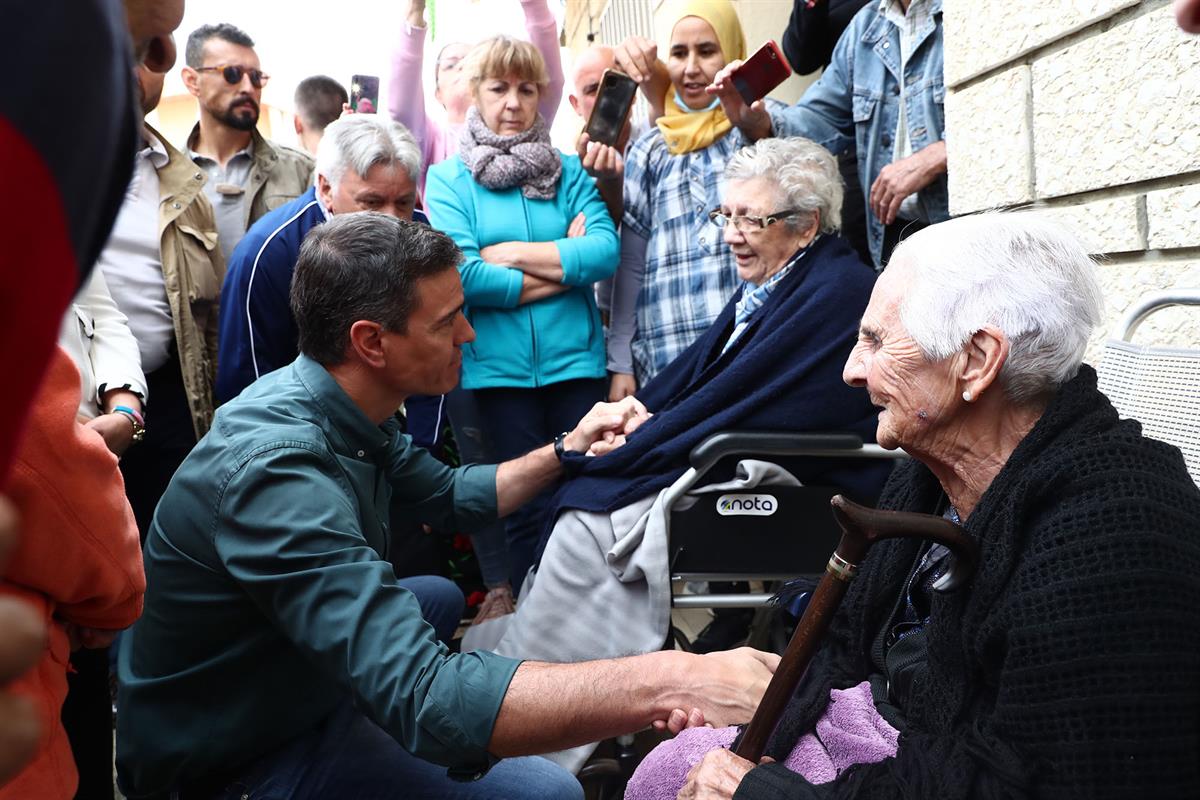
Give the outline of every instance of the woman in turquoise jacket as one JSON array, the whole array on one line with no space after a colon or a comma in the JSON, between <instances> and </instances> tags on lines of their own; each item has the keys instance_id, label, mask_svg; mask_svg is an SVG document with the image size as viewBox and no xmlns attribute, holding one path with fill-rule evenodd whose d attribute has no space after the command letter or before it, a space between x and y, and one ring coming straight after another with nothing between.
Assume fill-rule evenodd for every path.
<instances>
[{"instance_id":1,"label":"woman in turquoise jacket","mask_svg":"<svg viewBox=\"0 0 1200 800\"><path fill-rule=\"evenodd\" d=\"M592 284L614 274L620 250L614 225L592 181L575 156L562 155L551 145L545 124L536 108L548 80L542 57L533 45L499 35L478 45L468 54L466 67L476 104L469 112L457 155L428 169L425 202L432 225L452 237L465 254L460 268L468 318L476 331L476 340L463 347L462 387L476 392L484 429L499 460L508 460L547 443L572 425L607 393L604 339ZM533 560L543 502L533 501L506 521L512 584L516 591Z\"/></svg>"}]
</instances>

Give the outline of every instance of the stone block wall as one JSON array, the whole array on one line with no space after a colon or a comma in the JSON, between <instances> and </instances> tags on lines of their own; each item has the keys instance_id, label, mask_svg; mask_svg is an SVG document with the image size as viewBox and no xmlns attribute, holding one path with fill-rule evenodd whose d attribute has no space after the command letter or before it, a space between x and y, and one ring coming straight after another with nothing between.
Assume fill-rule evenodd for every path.
<instances>
[{"instance_id":1,"label":"stone block wall","mask_svg":"<svg viewBox=\"0 0 1200 800\"><path fill-rule=\"evenodd\" d=\"M951 212L957 215L991 208L1038 209L1075 228L1098 258L1107 305L1106 321L1090 349L1091 358L1129 306L1149 290L1200 286L1200 38L1179 31L1167 0L1015 0L1005 3L957 0L944 5L946 106ZM1148 318L1134 341L1200 348L1200 310L1169 310Z\"/></svg>"}]
</instances>

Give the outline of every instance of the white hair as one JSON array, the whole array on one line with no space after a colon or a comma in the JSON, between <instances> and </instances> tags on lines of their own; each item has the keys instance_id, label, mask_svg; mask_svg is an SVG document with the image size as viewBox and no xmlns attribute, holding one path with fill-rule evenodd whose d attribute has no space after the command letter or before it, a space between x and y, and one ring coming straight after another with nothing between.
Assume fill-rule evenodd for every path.
<instances>
[{"instance_id":1,"label":"white hair","mask_svg":"<svg viewBox=\"0 0 1200 800\"><path fill-rule=\"evenodd\" d=\"M800 137L785 138L767 138L736 152L727 163L725 173L726 180L747 180L763 177L775 182L788 209L796 209L807 212L807 216L819 215L821 232L834 233L840 229L844 188L837 161L828 150L808 139ZM803 217L784 220L794 229L806 228L810 220Z\"/></svg>"},{"instance_id":2,"label":"white hair","mask_svg":"<svg viewBox=\"0 0 1200 800\"><path fill-rule=\"evenodd\" d=\"M1000 375L1001 384L1012 401L1025 404L1054 391L1077 374L1088 338L1102 319L1103 297L1088 250L1073 233L1033 213L1010 214L993 212L956 218L918 232L897 247L890 263L910 271L911 279L899 308L901 322L928 360L942 360L961 350L975 332L990 324L1002 331L1010 342L1010 353Z\"/></svg>"},{"instance_id":3,"label":"white hair","mask_svg":"<svg viewBox=\"0 0 1200 800\"><path fill-rule=\"evenodd\" d=\"M370 169L379 163L402 166L412 181L419 182L422 166L420 149L412 134L402 125L389 119L372 114L350 114L332 122L327 127L317 149L315 171L326 178L335 189L348 168L364 178Z\"/></svg>"}]
</instances>

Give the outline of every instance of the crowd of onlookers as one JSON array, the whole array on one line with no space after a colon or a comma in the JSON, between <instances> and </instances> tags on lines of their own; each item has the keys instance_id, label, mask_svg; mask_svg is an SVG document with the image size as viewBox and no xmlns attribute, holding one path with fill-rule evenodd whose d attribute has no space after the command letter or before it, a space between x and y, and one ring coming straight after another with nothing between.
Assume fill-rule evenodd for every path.
<instances>
[{"instance_id":1,"label":"crowd of onlookers","mask_svg":"<svg viewBox=\"0 0 1200 800\"><path fill-rule=\"evenodd\" d=\"M189 33L180 71L200 117L185 141L171 142L147 124L173 63L182 3L91 1L74 10L94 39L53 41L116 66L94 70L89 134L73 153L9 103L0 108L0 165L31 185L37 215L8 215L15 244L5 262L5 349L17 377L0 446L6 477L0 535L19 529L2 592L36 605L40 621L0 615L10 641L33 652L0 659L37 708L0 705L33 761L0 763L0 798L112 797L114 704L118 781L129 797L365 796L398 784L397 797L575 797L588 742L650 725L673 732L745 722L776 663L745 649L706 657L660 652L666 569L658 501L704 436L723 430L848 431L915 457L889 478L890 464L796 463L789 480L832 484L891 508L936 514L966 526L984 545L984 565L969 599L943 601L932 588L948 566L944 549L897 546L870 564L768 751L780 762L759 767L729 754L727 739L663 750L633 796L733 797L834 796L969 796L1143 787L1156 770L1166 792L1200 782L1176 754L1197 741L1197 708L1178 699L1195 666L1194 625L1126 591L1122 581L1164 562L1200 565L1195 533L1167 544L1162 520L1200 521L1200 499L1173 454L1117 420L1081 355L1102 303L1085 250L1054 227L988 216L948 222L941 0L797 0L779 42L797 72L823 71L795 104L742 98L733 77L753 49L729 0L674 0L661 10L663 51L648 37L589 46L564 70L548 0L521 0L528 37L450 43L435 54L433 115L424 96L425 0L411 0L392 58L386 113L355 113L337 80L313 75L295 88L297 150L265 139L257 128L266 72L250 35L227 22ZM808 731L833 724L829 694L855 688L873 709L871 727L894 733L881 756L837 767L820 781L791 761ZM405 570L405 540L470 531L486 592L461 653L450 654L464 599L450 581ZM634 78L646 108L609 146L582 135L569 155L553 147L548 132L565 90L582 124L591 115L606 69ZM1123 637L1142 640L1163 669L1152 731L1128 682L1151 674ZM724 652L744 638L746 614L719 612L695 650ZM1158 577L1179 598L1200 599L1194 579ZM1200 25L1193 3L1179 3L1181 26ZM1078 658L1111 658L1099 679ZM12 279L19 259L44 271ZM1153 637L1170 629L1182 650Z\"/></svg>"}]
</instances>

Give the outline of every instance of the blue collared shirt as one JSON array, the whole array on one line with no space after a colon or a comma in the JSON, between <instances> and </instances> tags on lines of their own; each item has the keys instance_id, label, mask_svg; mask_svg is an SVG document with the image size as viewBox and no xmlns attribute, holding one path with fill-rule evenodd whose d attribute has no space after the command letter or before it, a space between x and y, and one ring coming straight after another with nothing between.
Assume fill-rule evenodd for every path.
<instances>
[{"instance_id":1,"label":"blue collared shirt","mask_svg":"<svg viewBox=\"0 0 1200 800\"><path fill-rule=\"evenodd\" d=\"M863 197L869 197L872 185L897 152L894 140L903 101L906 131L913 154L945 138L942 0L929 0L912 37L910 57L902 67L900 30L886 15L880 3L869 3L858 12L837 43L829 66L795 106L770 113L776 136L806 136L837 154L855 145ZM920 220L932 223L949 219L947 177L944 173L917 194L916 210ZM881 263L884 234L883 223L868 209L867 220L869 246L877 268Z\"/></svg>"}]
</instances>

